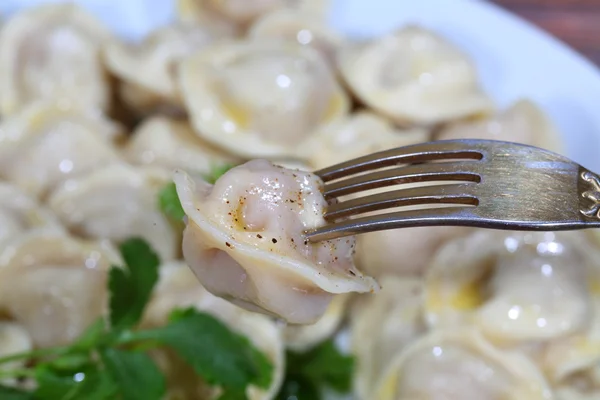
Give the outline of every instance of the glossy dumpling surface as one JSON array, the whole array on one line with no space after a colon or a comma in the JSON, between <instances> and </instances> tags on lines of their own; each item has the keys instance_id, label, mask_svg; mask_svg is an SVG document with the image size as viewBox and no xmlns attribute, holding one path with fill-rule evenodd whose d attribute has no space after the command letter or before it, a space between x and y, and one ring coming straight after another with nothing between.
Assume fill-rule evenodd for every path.
<instances>
[{"instance_id":1,"label":"glossy dumpling surface","mask_svg":"<svg viewBox=\"0 0 600 400\"><path fill-rule=\"evenodd\" d=\"M34 196L42 196L62 182L119 160L115 145L123 133L119 126L104 117L78 107L68 106L64 107L49 101L31 103L16 114L3 120L0 126L0 175L16 184Z\"/></svg>"},{"instance_id":2,"label":"glossy dumpling surface","mask_svg":"<svg viewBox=\"0 0 600 400\"><path fill-rule=\"evenodd\" d=\"M0 35L0 112L5 115L12 114L31 101L43 99L59 100L92 109L107 109L110 94L109 85L101 60L101 46L112 37L108 30L89 14L74 4L48 4L25 10L9 20L2 28Z\"/></svg>"},{"instance_id":3,"label":"glossy dumpling surface","mask_svg":"<svg viewBox=\"0 0 600 400\"><path fill-rule=\"evenodd\" d=\"M432 31L417 26L409 26L368 42L350 44L340 53L339 62L341 73L351 89L359 99L374 109L403 124L431 125L459 118L488 113L492 110L492 103L480 88L476 70L468 58L458 49Z\"/></svg>"},{"instance_id":4,"label":"glossy dumpling surface","mask_svg":"<svg viewBox=\"0 0 600 400\"><path fill-rule=\"evenodd\" d=\"M531 341L558 338L585 329L594 312L593 301L588 286L597 276L597 268L592 260L579 248L583 238L577 232L561 233L511 233L488 231L479 231L472 235L447 244L437 254L426 277L427 307L428 321L435 326L462 324L468 321L475 323L487 337L497 341Z\"/></svg>"},{"instance_id":5,"label":"glossy dumpling surface","mask_svg":"<svg viewBox=\"0 0 600 400\"><path fill-rule=\"evenodd\" d=\"M339 86L327 64L316 50L289 43L274 41L241 41L216 45L186 60L180 65L179 76L182 94L193 125L198 135L236 155L248 158L281 158L298 155L298 146L309 137L318 126L332 121L346 114L349 104L345 94Z\"/></svg>"},{"instance_id":6,"label":"glossy dumpling surface","mask_svg":"<svg viewBox=\"0 0 600 400\"><path fill-rule=\"evenodd\" d=\"M355 240L351 237L312 244L305 239L304 231L324 224L323 211L326 204L320 190L323 181L310 173L285 169L263 160L255 160L229 170L214 186L181 172L176 174L175 181L180 199L188 218L183 241L184 257L203 285L210 291L243 307L276 315L292 323L314 323L323 315L335 294L374 291L379 287L374 280L364 276L354 267L352 256Z\"/></svg>"}]
</instances>

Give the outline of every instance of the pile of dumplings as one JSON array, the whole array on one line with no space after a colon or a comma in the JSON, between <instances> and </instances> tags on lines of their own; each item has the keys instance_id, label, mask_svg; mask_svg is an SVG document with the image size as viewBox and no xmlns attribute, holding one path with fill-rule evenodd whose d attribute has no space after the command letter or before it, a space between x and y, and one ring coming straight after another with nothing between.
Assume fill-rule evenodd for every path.
<instances>
[{"instance_id":1,"label":"pile of dumplings","mask_svg":"<svg viewBox=\"0 0 600 400\"><path fill-rule=\"evenodd\" d=\"M365 40L348 39L327 27L322 0L178 0L178 20L155 31L137 43L124 43L88 12L72 4L49 4L25 10L1 22L0 30L0 355L69 343L107 309L106 275L111 265L123 263L115 246L130 237L141 236L151 244L162 260L160 280L141 323L145 328L164 325L172 308L190 306L212 314L246 337L275 364L275 376L270 389L247 388L250 400L274 399L283 381L286 349L305 351L342 331L351 338L346 349L357 358L352 393L356 400L470 399L511 400L587 400L600 399L600 236L594 232L532 233L500 232L458 227L426 227L369 233L338 244L331 274L291 260L284 267L318 277L324 295L279 275L254 270L257 286L236 288L227 285L237 272L224 266L222 276L205 276L204 288L187 264L226 262L208 251L187 251L183 230L159 210L158 192L175 178L177 185L228 191L283 167L290 185L312 185L310 171L377 151L436 139L478 138L514 141L563 152L558 133L540 107L525 98L500 111L480 86L476 68L460 49L430 30L415 26L404 26L381 37ZM168 399L213 399L216 392L167 351L152 354L169 381ZM244 179L230 179L214 188L200 179L218 165L246 163ZM193 214L194 191L179 193L188 217ZM199 226L200 241L208 246L211 233ZM280 262L275 256L261 256L253 264ZM327 249L314 247L314 265ZM286 315L291 324L272 317ZM287 227L281 220L268 226Z\"/></svg>"}]
</instances>

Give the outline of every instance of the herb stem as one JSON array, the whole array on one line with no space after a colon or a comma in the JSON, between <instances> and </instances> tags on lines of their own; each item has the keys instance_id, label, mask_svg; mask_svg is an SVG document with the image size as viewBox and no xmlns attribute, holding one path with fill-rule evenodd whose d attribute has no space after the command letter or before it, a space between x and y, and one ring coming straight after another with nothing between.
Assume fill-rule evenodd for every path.
<instances>
[{"instance_id":1,"label":"herb stem","mask_svg":"<svg viewBox=\"0 0 600 400\"><path fill-rule=\"evenodd\" d=\"M40 349L18 353L11 354L0 358L0 364L25 359L32 359L45 357L50 356L56 356L60 355L65 354L72 350L72 346L63 346L59 347L53 347Z\"/></svg>"},{"instance_id":2,"label":"herb stem","mask_svg":"<svg viewBox=\"0 0 600 400\"><path fill-rule=\"evenodd\" d=\"M35 377L35 371L31 369L9 369L5 370L0 370L0 379L10 378L17 377Z\"/></svg>"}]
</instances>

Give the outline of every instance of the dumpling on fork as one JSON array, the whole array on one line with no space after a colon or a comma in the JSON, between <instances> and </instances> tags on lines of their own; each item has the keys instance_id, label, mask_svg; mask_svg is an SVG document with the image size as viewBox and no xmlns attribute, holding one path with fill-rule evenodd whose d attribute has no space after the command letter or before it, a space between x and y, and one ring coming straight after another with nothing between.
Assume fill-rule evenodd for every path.
<instances>
[{"instance_id":1,"label":"dumpling on fork","mask_svg":"<svg viewBox=\"0 0 600 400\"><path fill-rule=\"evenodd\" d=\"M5 115L10 115L33 100L58 100L94 110L104 110L108 107L110 98L110 87L107 74L102 64L100 54L102 45L111 38L110 32L97 20L75 4L47 4L24 11L7 21L0 32L0 112Z\"/></svg>"},{"instance_id":2,"label":"dumpling on fork","mask_svg":"<svg viewBox=\"0 0 600 400\"><path fill-rule=\"evenodd\" d=\"M179 197L188 218L183 240L183 253L186 260L204 287L214 294L248 309L268 313L297 324L314 323L323 315L335 295L350 292L374 292L379 286L372 278L364 276L353 264L354 239L350 237L310 244L304 235L305 231L325 224L323 213L327 204L321 192L322 182L318 177L307 172L289 170L264 160L255 160L229 170L212 186L183 172L176 172L175 180Z\"/></svg>"},{"instance_id":3,"label":"dumpling on fork","mask_svg":"<svg viewBox=\"0 0 600 400\"><path fill-rule=\"evenodd\" d=\"M475 67L465 54L432 31L417 26L409 26L368 42L351 44L340 52L338 63L343 77L352 91L361 101L400 124L430 125L490 113L493 109L493 104L480 87Z\"/></svg>"},{"instance_id":4,"label":"dumpling on fork","mask_svg":"<svg viewBox=\"0 0 600 400\"><path fill-rule=\"evenodd\" d=\"M261 158L278 159L307 156L299 153L299 146L320 126L344 116L349 110L349 100L337 82L327 63L316 50L295 44L276 41L262 41L221 42L183 61L179 69L179 84L192 124L198 135L233 154L245 158Z\"/></svg>"}]
</instances>

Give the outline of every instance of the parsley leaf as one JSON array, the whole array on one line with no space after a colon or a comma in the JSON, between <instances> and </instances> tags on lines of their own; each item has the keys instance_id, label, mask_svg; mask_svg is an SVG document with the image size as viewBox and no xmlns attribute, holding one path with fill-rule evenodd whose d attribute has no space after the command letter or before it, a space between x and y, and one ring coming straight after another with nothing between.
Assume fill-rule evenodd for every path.
<instances>
[{"instance_id":1,"label":"parsley leaf","mask_svg":"<svg viewBox=\"0 0 600 400\"><path fill-rule=\"evenodd\" d=\"M213 184L223 175L231 169L235 167L235 165L233 164L224 164L220 165L213 165L209 173L203 175L203 177L208 183Z\"/></svg>"},{"instance_id":2,"label":"parsley leaf","mask_svg":"<svg viewBox=\"0 0 600 400\"><path fill-rule=\"evenodd\" d=\"M0 385L0 399L5 400L35 400L34 396L31 393L14 388L2 385Z\"/></svg>"},{"instance_id":3,"label":"parsley leaf","mask_svg":"<svg viewBox=\"0 0 600 400\"><path fill-rule=\"evenodd\" d=\"M174 349L207 383L219 385L227 389L238 391L245 389L247 385L252 384L264 388L268 387L271 381L273 372L273 366L266 356L255 348L246 337L233 332L225 325L213 316L190 309L173 311L168 325L164 327L135 333L137 338L156 341Z\"/></svg>"},{"instance_id":4,"label":"parsley leaf","mask_svg":"<svg viewBox=\"0 0 600 400\"><path fill-rule=\"evenodd\" d=\"M158 270L160 262L158 256L144 240L139 238L132 238L121 244L120 249L126 267L122 269L115 267L111 268L109 275L110 303L110 320L112 328L117 330L131 327L138 322L149 299L153 288L157 281L159 276Z\"/></svg>"},{"instance_id":5,"label":"parsley leaf","mask_svg":"<svg viewBox=\"0 0 600 400\"><path fill-rule=\"evenodd\" d=\"M176 189L175 183L171 182L164 187L159 193L158 197L159 207L162 212L170 218L175 221L181 221L185 215L185 213L179 199Z\"/></svg>"},{"instance_id":6,"label":"parsley leaf","mask_svg":"<svg viewBox=\"0 0 600 400\"><path fill-rule=\"evenodd\" d=\"M354 357L341 354L331 339L324 342L315 348L304 353L287 352L287 363L286 378L278 399L287 399L286 393L293 396L294 391L298 392L297 400L311 399L320 400L320 395L314 395L315 390L328 387L340 393L350 392L354 363Z\"/></svg>"},{"instance_id":7,"label":"parsley leaf","mask_svg":"<svg viewBox=\"0 0 600 400\"><path fill-rule=\"evenodd\" d=\"M86 399L106 400L114 398L117 388L115 383L109 379L107 375L100 372L97 365L88 358L85 363L77 366L73 365L72 368L62 368L62 366L54 362L47 364L40 364L35 369L36 375L36 379L38 386L34 393L36 400L73 400L80 399L85 396Z\"/></svg>"},{"instance_id":8,"label":"parsley leaf","mask_svg":"<svg viewBox=\"0 0 600 400\"><path fill-rule=\"evenodd\" d=\"M114 381L118 383L122 400L161 400L166 392L166 383L164 377L152 359L146 354L138 352L119 350L115 348L109 348L100 352L101 357L108 373Z\"/></svg>"}]
</instances>

